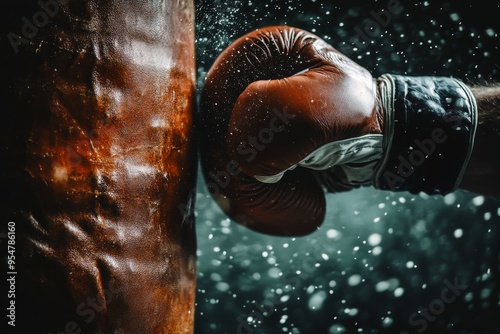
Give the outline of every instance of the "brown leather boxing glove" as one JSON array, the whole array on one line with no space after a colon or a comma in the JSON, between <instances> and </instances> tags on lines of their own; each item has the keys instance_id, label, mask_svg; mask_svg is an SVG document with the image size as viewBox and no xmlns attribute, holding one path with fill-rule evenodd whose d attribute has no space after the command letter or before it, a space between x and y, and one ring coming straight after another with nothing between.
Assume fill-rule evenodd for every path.
<instances>
[{"instance_id":1,"label":"brown leather boxing glove","mask_svg":"<svg viewBox=\"0 0 500 334\"><path fill-rule=\"evenodd\" d=\"M323 187L330 191L339 191L372 184L381 189L443 193L454 189L470 154L475 118L474 100L465 86L455 79L435 77L407 77L387 74L377 80L366 70L311 33L293 27L277 26L257 30L238 39L221 54L208 73L202 96L203 139L202 144L203 168L211 191L228 215L256 230L279 234L301 234L312 230L322 222L325 210Z\"/></svg>"},{"instance_id":2,"label":"brown leather boxing glove","mask_svg":"<svg viewBox=\"0 0 500 334\"><path fill-rule=\"evenodd\" d=\"M314 231L323 222L325 211L325 201L323 189L312 173L302 168L291 170L312 152L333 141L350 140L345 144L353 149L365 145L378 144L381 151L381 127L380 110L376 95L376 86L369 73L314 35L302 30L286 27L271 27L253 32L237 40L221 54L209 72L203 89L201 102L202 128L202 162L209 189L226 213L239 222L259 231L275 234L298 235ZM326 162L319 156L306 162L313 168L319 167ZM354 137L364 137L358 143L349 141ZM363 175L358 175L355 182L364 183ZM363 160L370 163L371 151Z\"/></svg>"}]
</instances>

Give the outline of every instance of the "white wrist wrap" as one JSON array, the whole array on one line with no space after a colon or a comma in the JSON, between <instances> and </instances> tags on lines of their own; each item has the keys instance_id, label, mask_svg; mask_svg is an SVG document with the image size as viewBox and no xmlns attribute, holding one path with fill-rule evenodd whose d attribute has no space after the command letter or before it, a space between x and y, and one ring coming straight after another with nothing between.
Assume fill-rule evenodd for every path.
<instances>
[{"instance_id":1,"label":"white wrist wrap","mask_svg":"<svg viewBox=\"0 0 500 334\"><path fill-rule=\"evenodd\" d=\"M305 158L297 164L278 174L271 176L255 176L256 179L265 183L274 183L279 181L287 170L291 170L298 166L316 170L327 170L335 166L340 167L345 175L344 181L352 185L371 185L373 181L373 177L376 166L383 154L383 136L380 134L371 134L353 138L332 142L322 146L311 153Z\"/></svg>"}]
</instances>

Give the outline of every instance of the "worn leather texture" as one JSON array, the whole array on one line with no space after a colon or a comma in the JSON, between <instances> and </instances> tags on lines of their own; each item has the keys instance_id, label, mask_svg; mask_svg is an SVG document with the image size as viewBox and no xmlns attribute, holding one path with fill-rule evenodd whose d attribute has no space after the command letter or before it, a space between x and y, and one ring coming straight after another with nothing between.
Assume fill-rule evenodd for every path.
<instances>
[{"instance_id":1,"label":"worn leather texture","mask_svg":"<svg viewBox=\"0 0 500 334\"><path fill-rule=\"evenodd\" d=\"M202 166L209 190L226 214L235 220L251 228L265 233L294 235L312 232L322 223L325 212L325 197L323 188L314 176L314 170L301 167L286 171L277 183L261 183L254 176L274 176L296 165L320 147L333 141L354 138L369 134L380 134L382 130L379 122L376 85L368 71L346 57L315 35L297 28L284 26L275 26L252 31L241 37L224 50L211 67L204 84L201 99L201 148Z\"/></svg>"},{"instance_id":2,"label":"worn leather texture","mask_svg":"<svg viewBox=\"0 0 500 334\"><path fill-rule=\"evenodd\" d=\"M22 333L193 333L194 320L196 252L193 211L197 159L194 126L195 77L194 46L194 6L192 1L123 1L119 0L55 1L10 1L2 11L2 126L1 133L3 162L2 185L10 195L8 200L2 201L3 225L10 221L16 223L16 292L17 332Z\"/></svg>"},{"instance_id":3,"label":"worn leather texture","mask_svg":"<svg viewBox=\"0 0 500 334\"><path fill-rule=\"evenodd\" d=\"M458 187L473 148L474 136L477 123L477 111L475 100L470 91L463 83L453 78L425 76L417 77L394 75L385 75L379 79L382 104L385 112L384 155L376 172L374 184L379 189L398 191L408 191L412 193L424 192L428 194L445 194L454 190Z\"/></svg>"}]
</instances>

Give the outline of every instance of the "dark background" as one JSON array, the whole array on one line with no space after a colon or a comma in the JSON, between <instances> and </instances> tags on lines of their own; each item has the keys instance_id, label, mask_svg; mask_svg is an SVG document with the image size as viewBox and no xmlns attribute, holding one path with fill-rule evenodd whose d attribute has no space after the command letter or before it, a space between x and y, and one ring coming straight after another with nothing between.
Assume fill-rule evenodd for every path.
<instances>
[{"instance_id":1,"label":"dark background","mask_svg":"<svg viewBox=\"0 0 500 334\"><path fill-rule=\"evenodd\" d=\"M277 238L254 233L227 219L210 198L200 174L196 210L197 217L199 269L196 314L196 333L286 333L299 334L371 333L500 333L500 268L499 264L500 230L500 200L461 191L442 197L378 191L370 188L356 190L348 193L327 195L328 213L323 226L311 235L301 238ZM500 6L494 1L394 1L399 11L377 21L373 14L387 8L390 1L239 1L229 2L201 0L196 3L198 88L202 87L206 73L219 53L239 36L253 29L269 25L286 24L302 28L315 33L365 67L376 77L384 73L454 76L472 85L500 82ZM459 286L454 295L446 286L450 284ZM447 303L442 297L457 297Z\"/></svg>"}]
</instances>

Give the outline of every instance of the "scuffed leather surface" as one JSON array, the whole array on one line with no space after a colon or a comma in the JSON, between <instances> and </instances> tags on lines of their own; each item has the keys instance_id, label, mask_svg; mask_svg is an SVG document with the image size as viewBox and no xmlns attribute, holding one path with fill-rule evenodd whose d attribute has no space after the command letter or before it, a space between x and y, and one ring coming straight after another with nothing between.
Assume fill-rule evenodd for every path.
<instances>
[{"instance_id":1,"label":"scuffed leather surface","mask_svg":"<svg viewBox=\"0 0 500 334\"><path fill-rule=\"evenodd\" d=\"M391 75L393 88L392 107L384 105L386 113L393 113L385 119L393 118L393 132L388 131L391 127L386 123L385 140L391 142L391 147L386 152L382 162L376 175L375 186L380 189L396 191L408 191L412 193L424 192L430 194L444 194L452 191L456 188L463 169L469 157L475 129L476 115L476 108L474 99L461 84L452 78L427 76L417 77ZM415 141L429 143L429 140L434 141L434 150L429 149L433 146L428 144L428 149L422 149ZM433 140L433 130L443 134L437 137L446 139L437 142ZM402 167L402 161L407 161L411 167L411 172L406 173L407 166ZM420 163L418 150L424 153L425 159Z\"/></svg>"},{"instance_id":2,"label":"scuffed leather surface","mask_svg":"<svg viewBox=\"0 0 500 334\"><path fill-rule=\"evenodd\" d=\"M2 174L2 184L11 196L2 203L2 226L10 220L17 223L17 331L25 333L65 332L67 324L75 322L82 333L191 333L193 329L195 283L195 238L192 210L192 191L196 176L196 145L193 127L194 99L194 10L192 1L92 1L69 0L58 11L16 54L5 37L8 32L20 33L23 15L30 19L40 8L35 2L21 1L8 3L2 12L2 101L3 105L2 150L7 162ZM89 299L97 300L99 306L90 317Z\"/></svg>"}]
</instances>

